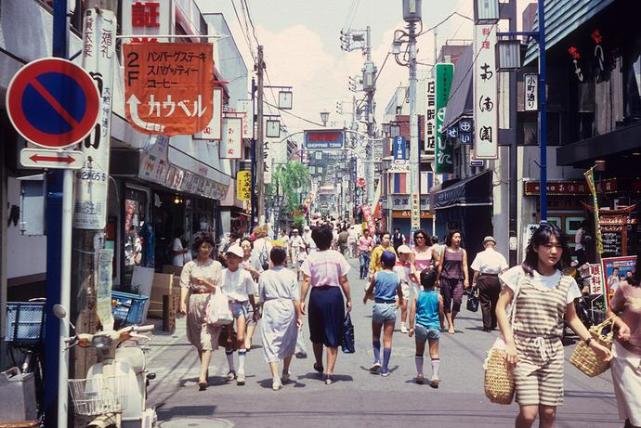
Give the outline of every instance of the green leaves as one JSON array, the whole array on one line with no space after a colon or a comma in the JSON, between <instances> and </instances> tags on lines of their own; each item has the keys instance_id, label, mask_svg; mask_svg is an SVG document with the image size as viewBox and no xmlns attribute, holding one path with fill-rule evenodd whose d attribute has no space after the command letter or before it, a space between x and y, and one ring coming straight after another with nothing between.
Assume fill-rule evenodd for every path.
<instances>
[{"instance_id":1,"label":"green leaves","mask_svg":"<svg viewBox=\"0 0 641 428\"><path fill-rule=\"evenodd\" d=\"M280 165L273 175L273 179L269 191L273 196L284 195L282 206L290 215L295 210L299 208L303 199L310 189L311 182L308 168L299 161L289 161L284 165Z\"/></svg>"}]
</instances>

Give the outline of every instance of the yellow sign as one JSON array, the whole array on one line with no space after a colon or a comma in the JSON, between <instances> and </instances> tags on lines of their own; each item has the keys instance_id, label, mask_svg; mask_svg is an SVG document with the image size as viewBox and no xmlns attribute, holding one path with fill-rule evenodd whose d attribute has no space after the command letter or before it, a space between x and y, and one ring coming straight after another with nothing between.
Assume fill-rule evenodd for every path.
<instances>
[{"instance_id":1,"label":"yellow sign","mask_svg":"<svg viewBox=\"0 0 641 428\"><path fill-rule=\"evenodd\" d=\"M247 201L251 200L251 171L240 171L237 173L236 188L236 198L242 201Z\"/></svg>"}]
</instances>

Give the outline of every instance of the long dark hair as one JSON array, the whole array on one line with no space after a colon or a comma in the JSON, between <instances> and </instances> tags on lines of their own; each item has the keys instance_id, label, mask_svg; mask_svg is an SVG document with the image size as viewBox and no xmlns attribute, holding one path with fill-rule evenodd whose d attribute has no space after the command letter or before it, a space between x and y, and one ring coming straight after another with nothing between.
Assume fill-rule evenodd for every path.
<instances>
[{"instance_id":1,"label":"long dark hair","mask_svg":"<svg viewBox=\"0 0 641 428\"><path fill-rule=\"evenodd\" d=\"M448 232L445 242L445 243L447 247L451 247L452 243L452 239L454 235L458 233L459 234L461 235L461 243L460 247L463 248L462 238L463 238L461 231L457 229L454 229Z\"/></svg>"},{"instance_id":2,"label":"long dark hair","mask_svg":"<svg viewBox=\"0 0 641 428\"><path fill-rule=\"evenodd\" d=\"M639 248L637 251L637 256L635 265L635 269L633 273L633 277L632 278L634 282L633 286L641 287L641 252Z\"/></svg>"},{"instance_id":3,"label":"long dark hair","mask_svg":"<svg viewBox=\"0 0 641 428\"><path fill-rule=\"evenodd\" d=\"M562 251L561 257L555 268L562 271L565 267L570 265L570 255L566 240L563 236L561 230L555 224L543 223L536 230L533 234L528 244L526 251L526 255L522 265L523 270L532 277L534 271L537 270L538 264L538 255L534 248L549 244L551 240L552 236L554 236L561 247Z\"/></svg>"},{"instance_id":4,"label":"long dark hair","mask_svg":"<svg viewBox=\"0 0 641 428\"><path fill-rule=\"evenodd\" d=\"M414 244L417 245L417 236L422 235L424 238L424 240L426 247L430 247L433 245L432 238L429 236L427 234L422 228L414 233Z\"/></svg>"}]
</instances>

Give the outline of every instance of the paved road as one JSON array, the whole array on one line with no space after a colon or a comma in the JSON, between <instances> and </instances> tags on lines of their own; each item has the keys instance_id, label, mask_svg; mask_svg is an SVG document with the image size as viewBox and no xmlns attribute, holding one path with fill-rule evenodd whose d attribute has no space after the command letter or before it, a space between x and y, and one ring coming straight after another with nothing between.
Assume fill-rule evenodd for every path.
<instances>
[{"instance_id":1,"label":"paved road","mask_svg":"<svg viewBox=\"0 0 641 428\"><path fill-rule=\"evenodd\" d=\"M365 282L358 280L357 268L349 274L355 303L352 317L355 325L357 353L350 355L340 354L336 369L336 383L326 386L312 369L313 359L295 359L292 364L293 382L277 392L271 391L271 376L260 347L253 349L247 356L247 384L243 386L225 382L223 377L227 370L224 352L214 352L209 390L197 392L198 363L196 354L184 337L184 321L180 321L177 334L173 336L155 336L152 346L150 366L158 375L150 389L150 401L156 406L162 427L289 427L383 427L426 424L438 427L511 427L518 407L490 404L483 394L483 360L496 335L482 332L480 328L480 313L462 312L458 326L461 331L454 336L444 335L441 341L441 386L437 391L426 385L417 385L412 381L415 374L413 340L396 330L391 364L392 375L386 378L370 374L367 369L371 361L370 304L366 307L359 300ZM558 427L620 427L609 373L594 379L588 378L567 362L565 381L565 405L559 409ZM429 371L429 359L425 359L426 376ZM568 357L573 347L568 345L565 352ZM261 343L260 337L254 337L255 346ZM352 266L358 267L353 259Z\"/></svg>"}]
</instances>

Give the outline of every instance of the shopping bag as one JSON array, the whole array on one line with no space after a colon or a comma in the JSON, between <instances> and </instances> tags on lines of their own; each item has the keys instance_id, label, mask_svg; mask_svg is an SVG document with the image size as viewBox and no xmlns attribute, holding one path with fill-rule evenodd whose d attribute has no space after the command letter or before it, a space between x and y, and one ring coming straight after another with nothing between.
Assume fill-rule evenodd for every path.
<instances>
[{"instance_id":1,"label":"shopping bag","mask_svg":"<svg viewBox=\"0 0 641 428\"><path fill-rule=\"evenodd\" d=\"M344 328L342 341L341 346L343 353L355 353L355 344L354 327L352 323L351 318L349 313L347 313L344 320Z\"/></svg>"},{"instance_id":2,"label":"shopping bag","mask_svg":"<svg viewBox=\"0 0 641 428\"><path fill-rule=\"evenodd\" d=\"M227 325L233 322L233 318L232 313L230 308L229 301L227 297L220 288L217 288L215 293L210 296L206 308L206 320L208 324L218 326Z\"/></svg>"},{"instance_id":3,"label":"shopping bag","mask_svg":"<svg viewBox=\"0 0 641 428\"><path fill-rule=\"evenodd\" d=\"M479 303L478 292L477 288L474 287L468 294L466 307L469 311L473 312L477 312L479 308Z\"/></svg>"}]
</instances>

